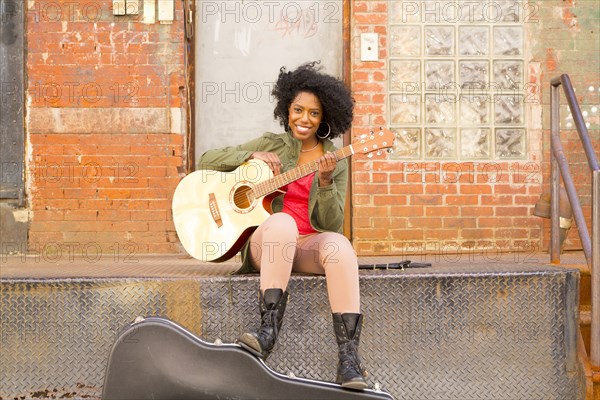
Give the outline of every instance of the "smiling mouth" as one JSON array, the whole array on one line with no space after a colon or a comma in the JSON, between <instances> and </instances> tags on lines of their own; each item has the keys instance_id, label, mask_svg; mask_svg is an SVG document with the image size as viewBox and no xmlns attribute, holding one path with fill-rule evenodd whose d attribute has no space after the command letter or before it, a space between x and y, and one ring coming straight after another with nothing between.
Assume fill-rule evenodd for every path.
<instances>
[{"instance_id":1,"label":"smiling mouth","mask_svg":"<svg viewBox=\"0 0 600 400\"><path fill-rule=\"evenodd\" d=\"M306 133L310 131L311 127L307 127L296 125L296 128L297 132L302 133Z\"/></svg>"}]
</instances>

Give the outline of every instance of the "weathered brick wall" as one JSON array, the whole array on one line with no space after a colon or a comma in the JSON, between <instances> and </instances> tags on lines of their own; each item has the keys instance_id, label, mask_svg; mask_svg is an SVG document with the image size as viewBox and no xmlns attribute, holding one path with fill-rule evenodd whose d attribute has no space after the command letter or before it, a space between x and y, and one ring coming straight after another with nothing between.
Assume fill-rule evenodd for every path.
<instances>
[{"instance_id":1,"label":"weathered brick wall","mask_svg":"<svg viewBox=\"0 0 600 400\"><path fill-rule=\"evenodd\" d=\"M29 251L41 253L48 258L84 253L92 260L105 255L177 251L178 246L170 211L172 193L179 179L178 169L184 165L185 117L183 11L181 2L177 0L174 24L144 23L141 16L113 16L112 0L99 0L79 2L33 0L26 2L27 56L27 188L30 211Z\"/></svg>"},{"instance_id":2,"label":"weathered brick wall","mask_svg":"<svg viewBox=\"0 0 600 400\"><path fill-rule=\"evenodd\" d=\"M140 16L112 16L112 0L99 0L79 2L32 0L24 3L27 8L27 191L30 210L30 249L47 253L89 251L92 258L99 248L105 254L180 251L170 214L170 201L186 159L186 100L184 72L184 33L182 3L177 0L174 24L145 24ZM464 162L404 160L383 155L369 159L363 156L353 157L353 238L359 254L409 254L423 252L449 253L486 248L492 258L495 251L539 251L548 240L548 222L532 215L533 206L542 190L548 186L549 164L549 79L563 72L571 74L581 105L587 110L591 136L599 154L598 99L599 9L595 0L571 1L551 1L523 3L523 10L531 13L525 27L527 46L524 95L530 100L526 105L528 135L527 158L517 161ZM393 2L368 0L352 2L352 87L357 103L353 132L354 136L388 124L388 83L389 79L388 18ZM590 181L574 131L563 133L588 220L590 212ZM360 62L360 35L363 31L380 33L380 61ZM568 245L579 246L573 229Z\"/></svg>"},{"instance_id":3,"label":"weathered brick wall","mask_svg":"<svg viewBox=\"0 0 600 400\"><path fill-rule=\"evenodd\" d=\"M542 250L548 225L546 221L532 215L533 207L543 189L547 186L549 117L548 87L550 78L562 72L569 72L576 84L582 105L598 105L598 4L594 1L567 2L563 1L539 1L522 4L526 43L525 86L522 95L526 98L527 157L519 161L459 162L447 161L431 162L394 159L386 155L368 159L363 156L353 157L353 229L355 246L361 254L412 254L422 252L449 253L479 249L490 253L518 251L533 253ZM366 133L372 127L387 124L389 66L388 43L388 16L395 11L390 1L369 1L352 2L353 40L352 85L357 101L354 134ZM363 31L379 33L379 62L360 62L360 35ZM569 138L567 146L576 164L581 158L581 153ZM573 169L577 180L583 182L582 193L589 189L589 182L584 179L577 164ZM596 121L591 132L598 152L599 147L598 126ZM595 92L587 91L593 85Z\"/></svg>"},{"instance_id":4,"label":"weathered brick wall","mask_svg":"<svg viewBox=\"0 0 600 400\"><path fill-rule=\"evenodd\" d=\"M597 157L600 156L600 7L596 0L570 1L545 1L543 6L538 9L535 23L530 24L531 56L530 64L535 66L537 73L535 77L541 88L540 107L542 115L543 155L542 165L544 189L550 187L550 80L563 74L568 74L572 83L585 120L589 125L588 129ZM561 138L590 232L591 232L591 177L588 164L563 93L561 92ZM567 249L581 248L577 231L577 227L573 225L565 245ZM550 237L550 221L544 221L544 247L547 247Z\"/></svg>"}]
</instances>

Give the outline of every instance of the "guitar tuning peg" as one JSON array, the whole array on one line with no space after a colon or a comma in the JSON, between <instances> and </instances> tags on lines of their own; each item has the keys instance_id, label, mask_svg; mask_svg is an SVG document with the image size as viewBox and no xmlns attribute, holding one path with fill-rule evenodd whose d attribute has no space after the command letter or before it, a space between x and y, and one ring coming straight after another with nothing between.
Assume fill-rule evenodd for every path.
<instances>
[{"instance_id":1,"label":"guitar tuning peg","mask_svg":"<svg viewBox=\"0 0 600 400\"><path fill-rule=\"evenodd\" d=\"M373 153L369 153L366 155L368 156L366 157L370 159L373 158Z\"/></svg>"},{"instance_id":2,"label":"guitar tuning peg","mask_svg":"<svg viewBox=\"0 0 600 400\"><path fill-rule=\"evenodd\" d=\"M387 151L389 154L395 153L394 152L393 148L388 148Z\"/></svg>"},{"instance_id":3,"label":"guitar tuning peg","mask_svg":"<svg viewBox=\"0 0 600 400\"><path fill-rule=\"evenodd\" d=\"M360 139L363 139L367 137L367 134L361 134L360 137Z\"/></svg>"},{"instance_id":4,"label":"guitar tuning peg","mask_svg":"<svg viewBox=\"0 0 600 400\"><path fill-rule=\"evenodd\" d=\"M378 150L376 154L378 155L376 156L381 156L382 155L382 151L380 150Z\"/></svg>"}]
</instances>

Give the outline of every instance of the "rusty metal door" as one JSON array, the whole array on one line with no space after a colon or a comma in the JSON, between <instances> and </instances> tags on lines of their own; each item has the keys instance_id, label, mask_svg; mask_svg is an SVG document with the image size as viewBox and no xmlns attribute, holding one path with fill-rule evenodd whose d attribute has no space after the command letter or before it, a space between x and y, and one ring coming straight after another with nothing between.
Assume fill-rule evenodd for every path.
<instances>
[{"instance_id":1,"label":"rusty metal door","mask_svg":"<svg viewBox=\"0 0 600 400\"><path fill-rule=\"evenodd\" d=\"M238 0L218 2L207 0L197 0L195 32L196 54L195 63L196 77L195 109L196 117L195 155L197 160L205 150L243 143L259 136L266 131L283 132L283 128L273 118L274 102L270 94L281 67L292 69L303 63L320 60L325 71L336 76L342 77L344 0L328 0L260 2Z\"/></svg>"},{"instance_id":2,"label":"rusty metal door","mask_svg":"<svg viewBox=\"0 0 600 400\"><path fill-rule=\"evenodd\" d=\"M0 158L1 168L0 191L0 199L15 199L22 204L24 187L24 129L23 111L24 101L23 95L24 77L24 49L23 42L25 1L19 0L0 0L0 120Z\"/></svg>"}]
</instances>

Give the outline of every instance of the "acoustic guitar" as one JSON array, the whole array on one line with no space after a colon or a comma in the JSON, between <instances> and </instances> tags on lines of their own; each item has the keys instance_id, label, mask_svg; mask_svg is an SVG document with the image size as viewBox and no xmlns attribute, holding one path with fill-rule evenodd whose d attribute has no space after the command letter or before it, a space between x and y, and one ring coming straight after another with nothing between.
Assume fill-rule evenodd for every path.
<instances>
[{"instance_id":1,"label":"acoustic guitar","mask_svg":"<svg viewBox=\"0 0 600 400\"><path fill-rule=\"evenodd\" d=\"M271 201L281 194L280 188L290 183L318 170L318 160L307 163L275 176L267 164L259 160L249 160L231 172L222 172L210 170L198 170L189 174L180 181L174 193L172 204L173 220L179 238L186 251L193 257L201 261L222 262L232 258L243 246L252 233L271 214ZM339 161L354 154L369 154L393 147L394 134L387 130L381 130L361 137L355 143L333 152Z\"/></svg>"}]
</instances>

